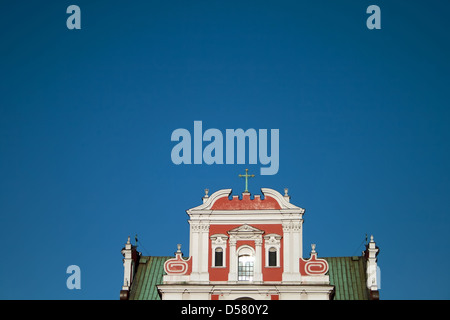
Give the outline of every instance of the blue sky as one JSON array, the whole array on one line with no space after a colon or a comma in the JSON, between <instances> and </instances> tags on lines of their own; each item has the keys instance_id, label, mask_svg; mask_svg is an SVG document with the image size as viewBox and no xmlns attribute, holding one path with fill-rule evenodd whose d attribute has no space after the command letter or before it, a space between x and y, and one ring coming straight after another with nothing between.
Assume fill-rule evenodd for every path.
<instances>
[{"instance_id":1,"label":"blue sky","mask_svg":"<svg viewBox=\"0 0 450 320\"><path fill-rule=\"evenodd\" d=\"M365 234L373 234L380 249L381 299L449 299L448 246L450 173L448 84L450 50L447 18L450 7L448 1L197 1L78 1L0 2L0 238L3 245L0 273L1 299L118 299L123 277L121 249L129 236L138 234L143 255L172 255L180 242L187 253L189 235L186 210L200 204L204 189L232 188L234 195L244 191L244 181L237 176L247 168L257 176L250 181L250 192L258 195L265 186L282 192L287 186L293 203L306 209L303 250L308 253L313 242L320 257L360 255ZM172 131L180 127L193 131L194 120L202 121L204 129L280 129L280 169L275 176L259 176L260 165L173 165L170 155L175 143L170 141ZM81 290L66 289L66 268L73 263L81 268ZM67 7L74 3L81 8L81 30L66 29ZM381 8L381 30L368 30L366 8L373 3Z\"/></svg>"}]
</instances>

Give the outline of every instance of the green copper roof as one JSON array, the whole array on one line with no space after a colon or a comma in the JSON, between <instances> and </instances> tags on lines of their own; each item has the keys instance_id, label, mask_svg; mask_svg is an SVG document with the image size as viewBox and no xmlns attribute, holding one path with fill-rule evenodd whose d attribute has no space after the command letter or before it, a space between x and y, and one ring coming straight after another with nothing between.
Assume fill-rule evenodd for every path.
<instances>
[{"instance_id":1,"label":"green copper roof","mask_svg":"<svg viewBox=\"0 0 450 320\"><path fill-rule=\"evenodd\" d=\"M328 257L323 259L327 259L329 267L330 284L335 286L335 291L334 300L369 300L368 291L366 287L366 263L364 257ZM173 258L173 256L141 256L131 288L129 300L160 300L156 285L162 284L164 272L164 262L169 259Z\"/></svg>"},{"instance_id":2,"label":"green copper roof","mask_svg":"<svg viewBox=\"0 0 450 320\"><path fill-rule=\"evenodd\" d=\"M160 300L156 285L161 284L163 279L164 269L164 262L169 259L173 258L173 256L141 256L137 268L132 284L130 292L129 300Z\"/></svg>"},{"instance_id":3,"label":"green copper roof","mask_svg":"<svg viewBox=\"0 0 450 320\"><path fill-rule=\"evenodd\" d=\"M365 258L356 256L354 257L328 257L322 259L326 259L329 265L329 270L330 284L335 286L335 293L334 300L369 300L369 294L366 285L366 263Z\"/></svg>"}]
</instances>

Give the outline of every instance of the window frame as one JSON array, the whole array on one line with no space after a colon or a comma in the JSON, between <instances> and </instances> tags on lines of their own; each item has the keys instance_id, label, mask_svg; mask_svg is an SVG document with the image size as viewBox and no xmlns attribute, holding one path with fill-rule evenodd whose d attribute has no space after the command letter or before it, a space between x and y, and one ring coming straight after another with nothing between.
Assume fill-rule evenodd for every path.
<instances>
[{"instance_id":1,"label":"window frame","mask_svg":"<svg viewBox=\"0 0 450 320\"><path fill-rule=\"evenodd\" d=\"M268 234L264 236L265 256L265 268L281 268L281 242L282 236L278 234ZM276 265L272 266L270 265L269 260L270 253L269 251L270 249L274 249L276 253Z\"/></svg>"},{"instance_id":2,"label":"window frame","mask_svg":"<svg viewBox=\"0 0 450 320\"><path fill-rule=\"evenodd\" d=\"M237 252L237 281L240 282L245 282L250 283L254 281L255 275L255 265L257 257L253 248L249 246L245 245L239 248ZM247 266L244 265L244 270L242 270L240 264L240 263L244 257L249 257L245 260L251 260L251 265ZM251 275L247 274L245 274L247 272L251 272ZM243 279L240 277L249 278L247 279ZM252 271L245 270L247 268ZM242 271L244 274L240 272Z\"/></svg>"},{"instance_id":3,"label":"window frame","mask_svg":"<svg viewBox=\"0 0 450 320\"><path fill-rule=\"evenodd\" d=\"M278 262L277 264L278 258L278 252L277 248L273 247L270 247L268 251L268 267L278 267Z\"/></svg>"},{"instance_id":4,"label":"window frame","mask_svg":"<svg viewBox=\"0 0 450 320\"><path fill-rule=\"evenodd\" d=\"M218 268L223 267L224 267L224 251L222 247L216 247L214 251L214 267ZM218 265L217 254L220 253L220 265Z\"/></svg>"},{"instance_id":5,"label":"window frame","mask_svg":"<svg viewBox=\"0 0 450 320\"><path fill-rule=\"evenodd\" d=\"M224 234L215 234L210 237L211 243L211 252L210 250L211 258L211 268L226 268L227 266L227 248L228 236ZM216 249L219 249L218 248L222 249L222 266L216 266L215 257L216 259Z\"/></svg>"}]
</instances>

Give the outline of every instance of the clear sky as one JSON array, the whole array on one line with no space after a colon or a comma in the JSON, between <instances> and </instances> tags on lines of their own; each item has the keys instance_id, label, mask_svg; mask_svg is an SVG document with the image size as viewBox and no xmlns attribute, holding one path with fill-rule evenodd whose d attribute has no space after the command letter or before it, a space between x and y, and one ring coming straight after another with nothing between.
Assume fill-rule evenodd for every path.
<instances>
[{"instance_id":1,"label":"clear sky","mask_svg":"<svg viewBox=\"0 0 450 320\"><path fill-rule=\"evenodd\" d=\"M0 1L0 238L2 245L0 276L0 299L118 299L123 279L122 248L128 237L138 234L141 252L146 255L173 255L179 242L187 255L189 231L185 210L200 204L206 187L212 192L231 187L236 195L244 190L244 180L237 177L247 168L257 176L249 182L250 193L261 194L260 188L288 189L293 203L306 209L303 252L308 253L313 242L320 257L361 255L365 234L373 235L380 249L381 299L449 299L450 192L449 107L450 36L448 32L449 1L352 0L326 1L198 1ZM275 175L259 175L260 163L253 165L176 165L171 162L172 132L179 127L192 131L196 119L207 129L280 129L279 172ZM67 7L73 3L81 7L81 31L66 28ZM374 4L381 8L381 30L368 30L366 7ZM81 270L81 290L68 290L66 267L77 264Z\"/></svg>"}]
</instances>

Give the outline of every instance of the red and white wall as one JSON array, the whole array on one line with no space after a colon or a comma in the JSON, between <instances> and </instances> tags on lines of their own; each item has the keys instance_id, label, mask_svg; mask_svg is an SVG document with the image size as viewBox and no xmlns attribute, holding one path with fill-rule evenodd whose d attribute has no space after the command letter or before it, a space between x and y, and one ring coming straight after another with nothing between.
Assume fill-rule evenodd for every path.
<instances>
[{"instance_id":1,"label":"red and white wall","mask_svg":"<svg viewBox=\"0 0 450 320\"><path fill-rule=\"evenodd\" d=\"M203 197L203 204L188 210L190 230L189 259L181 259L181 252L173 259L166 261L164 283L158 287L164 299L234 299L244 297L258 299L328 299L332 291L327 274L328 266L326 261L317 258L314 248L310 259L304 260L302 249L303 214L305 210L292 204L286 190L284 196L272 189L262 188L262 195L251 197L250 193L243 193L241 197L231 195L232 189L224 189ZM253 270L251 280L240 280L238 272L238 264L243 255L253 257ZM217 266L215 259L215 250L222 251L222 265ZM269 250L276 252L276 263L269 264Z\"/></svg>"}]
</instances>

